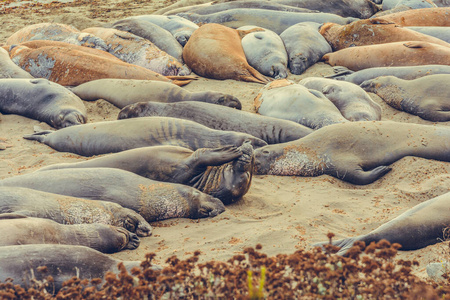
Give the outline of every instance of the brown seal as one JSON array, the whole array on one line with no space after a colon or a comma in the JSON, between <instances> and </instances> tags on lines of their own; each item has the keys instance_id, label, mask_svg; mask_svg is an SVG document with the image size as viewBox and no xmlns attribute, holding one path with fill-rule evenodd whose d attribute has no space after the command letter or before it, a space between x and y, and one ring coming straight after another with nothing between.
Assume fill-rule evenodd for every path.
<instances>
[{"instance_id":1,"label":"brown seal","mask_svg":"<svg viewBox=\"0 0 450 300\"><path fill-rule=\"evenodd\" d=\"M186 64L197 74L204 77L216 79L230 79L261 83L265 83L270 80L264 76L248 64L241 43L241 38L250 31L240 31L218 24L205 24L198 29L193 33L183 49L183 58Z\"/></svg>"},{"instance_id":2,"label":"brown seal","mask_svg":"<svg viewBox=\"0 0 450 300\"><path fill-rule=\"evenodd\" d=\"M436 8L430 8L412 9L387 15L383 15L382 18L386 20L402 26L450 26L450 7L440 7Z\"/></svg>"}]
</instances>

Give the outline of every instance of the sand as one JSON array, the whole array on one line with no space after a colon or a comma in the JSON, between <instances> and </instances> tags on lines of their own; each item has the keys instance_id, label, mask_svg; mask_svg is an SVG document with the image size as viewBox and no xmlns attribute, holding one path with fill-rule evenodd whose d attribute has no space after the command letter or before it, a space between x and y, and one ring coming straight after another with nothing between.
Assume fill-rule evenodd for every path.
<instances>
[{"instance_id":1,"label":"sand","mask_svg":"<svg viewBox=\"0 0 450 300\"><path fill-rule=\"evenodd\" d=\"M252 185L248 193L236 203L228 206L226 212L214 218L197 220L183 219L173 219L155 223L153 236L142 238L139 249L122 251L111 256L125 260L141 260L148 251L156 253L156 261L163 265L169 256L176 255L181 258L186 258L198 249L202 252L202 260L226 260L235 254L241 253L244 248L261 243L266 254L292 253L298 249L310 249L312 243L326 240L326 234L331 231L341 238L367 233L410 208L424 201L448 192L450 188L450 163L411 157L406 157L392 165L393 170L375 183L363 186L356 186L326 175L315 177L254 176ZM43 22L58 22L73 25L80 30L133 15L148 14L172 3L164 0L154 1L84 1L88 4L55 8L44 7L15 9L11 11L0 11L0 44L5 42L11 34L27 25ZM87 158L68 153L60 153L43 144L23 139L23 135L32 133L35 125L45 129L51 129L47 124L16 115L2 115L0 123L0 145L9 146L0 152L0 179L28 173L50 164L81 161ZM244 111L253 111L253 100L263 85L227 80L221 81L202 78L184 87L191 91L217 91L231 94L242 100ZM441 243L416 251L400 252L399 258L419 260L420 266L414 271L424 277L426 263L440 261L448 256L448 246ZM93 102L85 102L88 112L88 122L93 122L116 119L119 109L105 101L100 100ZM377 95L369 94L383 109L382 120L426 124L432 123L389 107ZM317 63L300 76L291 75L287 78L296 82L303 78L313 76L325 76L333 73L332 68L324 63ZM439 125L450 126L450 121Z\"/></svg>"}]
</instances>

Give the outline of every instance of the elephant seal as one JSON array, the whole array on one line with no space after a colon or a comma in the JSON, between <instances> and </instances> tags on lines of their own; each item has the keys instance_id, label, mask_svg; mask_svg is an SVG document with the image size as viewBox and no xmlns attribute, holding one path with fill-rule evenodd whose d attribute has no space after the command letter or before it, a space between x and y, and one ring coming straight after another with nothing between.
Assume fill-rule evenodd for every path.
<instances>
[{"instance_id":1,"label":"elephant seal","mask_svg":"<svg viewBox=\"0 0 450 300\"><path fill-rule=\"evenodd\" d=\"M288 59L286 50L283 42L279 35L267 29L263 29L262 31L252 32L244 36L241 41L244 52L249 65L253 67L262 74L276 79L288 77L287 64ZM244 26L237 29L240 30L250 30L259 27L253 26Z\"/></svg>"},{"instance_id":2,"label":"elephant seal","mask_svg":"<svg viewBox=\"0 0 450 300\"><path fill-rule=\"evenodd\" d=\"M259 9L231 9L226 11L205 15L201 15L193 13L179 13L177 16L183 17L198 24L214 23L233 28L249 25L253 25L271 30L278 34L280 34L289 27L301 22L317 22L319 23L332 22L340 24L346 24L355 20L355 18L345 18L334 14L326 13L313 13L315 12L307 13L287 12Z\"/></svg>"},{"instance_id":3,"label":"elephant seal","mask_svg":"<svg viewBox=\"0 0 450 300\"><path fill-rule=\"evenodd\" d=\"M148 222L144 220L142 216L130 209L125 208L116 203L97 200L97 201L71 197L18 187L0 187L0 213L14 213L31 217L50 219L61 224L81 224L100 223L124 228L131 232L135 233L139 236L149 236L152 232L152 228Z\"/></svg>"},{"instance_id":4,"label":"elephant seal","mask_svg":"<svg viewBox=\"0 0 450 300\"><path fill-rule=\"evenodd\" d=\"M239 147L246 140L250 140L255 148L267 145L264 141L248 134L238 132L214 130L192 121L165 117L143 117L122 120L91 123L76 127L66 128L56 131L46 131L24 136L25 139L36 140L49 146L58 151L69 152L85 156L90 156L108 153L112 153L141 147L163 145L171 145L184 147L194 150L201 148L215 148L228 145Z\"/></svg>"},{"instance_id":5,"label":"elephant seal","mask_svg":"<svg viewBox=\"0 0 450 300\"><path fill-rule=\"evenodd\" d=\"M395 13L386 15L383 15L383 19L397 24L403 26L450 26L450 18L448 17L450 13L450 7L440 7L436 8L431 8L413 9Z\"/></svg>"},{"instance_id":6,"label":"elephant seal","mask_svg":"<svg viewBox=\"0 0 450 300\"><path fill-rule=\"evenodd\" d=\"M49 293L57 293L63 286L63 282L67 281L75 277L83 279L90 279L99 278L103 279L107 272L119 273L118 265L121 261L93 249L84 246L72 245L52 245L38 244L36 245L30 245L8 246L0 247L0 281L4 282L9 278L14 280L13 282L25 288L31 287L36 280L44 282L49 275L53 277L53 282L46 288ZM122 261L128 272L134 267L140 267L141 261ZM46 266L46 272L39 272L41 266Z\"/></svg>"},{"instance_id":7,"label":"elephant seal","mask_svg":"<svg viewBox=\"0 0 450 300\"><path fill-rule=\"evenodd\" d=\"M361 86L364 90L375 93L383 99L386 103L395 108L420 117L423 119L436 122L443 122L450 121L450 87L448 83L450 82L450 74L440 74L436 75L431 75L412 80L405 80L392 76L383 76L363 82Z\"/></svg>"},{"instance_id":8,"label":"elephant seal","mask_svg":"<svg viewBox=\"0 0 450 300\"><path fill-rule=\"evenodd\" d=\"M0 78L27 78L31 79L34 78L32 75L25 71L14 63L9 56L9 53L4 49L0 47Z\"/></svg>"},{"instance_id":9,"label":"elephant seal","mask_svg":"<svg viewBox=\"0 0 450 300\"><path fill-rule=\"evenodd\" d=\"M377 67L400 66L433 65L431 64L442 65L450 65L450 48L435 44L424 42L413 42L399 42L346 48L335 52L324 55L323 60L332 66L343 66L354 71L358 71L363 69Z\"/></svg>"},{"instance_id":10,"label":"elephant seal","mask_svg":"<svg viewBox=\"0 0 450 300\"><path fill-rule=\"evenodd\" d=\"M59 23L39 23L24 27L9 37L6 42L7 45L12 45L34 40L47 40L58 41L72 44L87 47L99 49L107 52L107 44L101 39L91 34L81 32L73 26Z\"/></svg>"},{"instance_id":11,"label":"elephant seal","mask_svg":"<svg viewBox=\"0 0 450 300\"><path fill-rule=\"evenodd\" d=\"M318 77L309 77L300 81L299 83L309 89L313 89L323 93L339 110L346 119L350 121L375 121L381 119L381 107L371 99L369 95L360 87L350 82L340 81Z\"/></svg>"},{"instance_id":12,"label":"elephant seal","mask_svg":"<svg viewBox=\"0 0 450 300\"><path fill-rule=\"evenodd\" d=\"M86 123L86 108L80 98L65 88L57 84L44 79L0 79L0 113L17 114L44 122L57 129Z\"/></svg>"},{"instance_id":13,"label":"elephant seal","mask_svg":"<svg viewBox=\"0 0 450 300\"><path fill-rule=\"evenodd\" d=\"M166 76L190 75L190 70L179 61L160 49L149 41L131 33L111 28L92 27L83 30L82 32L89 33L99 37L107 43L108 47L108 52L128 63L140 66Z\"/></svg>"},{"instance_id":14,"label":"elephant seal","mask_svg":"<svg viewBox=\"0 0 450 300\"><path fill-rule=\"evenodd\" d=\"M405 27L407 28L421 33L424 34L435 37L444 41L448 43L450 43L450 28L448 27L434 26L413 26L409 27Z\"/></svg>"},{"instance_id":15,"label":"elephant seal","mask_svg":"<svg viewBox=\"0 0 450 300\"><path fill-rule=\"evenodd\" d=\"M158 116L179 118L194 121L213 129L219 130L243 132L258 138L270 144L287 142L301 138L312 132L312 129L291 121L268 117L257 114L211 104L190 101L186 102L163 104L165 103L145 102L137 103L127 106L121 110L118 117L119 119L150 116Z\"/></svg>"},{"instance_id":16,"label":"elephant seal","mask_svg":"<svg viewBox=\"0 0 450 300\"><path fill-rule=\"evenodd\" d=\"M438 7L430 0L383 0L382 5L382 10L385 11L393 9L400 6L406 6L411 9L427 8Z\"/></svg>"},{"instance_id":17,"label":"elephant seal","mask_svg":"<svg viewBox=\"0 0 450 300\"><path fill-rule=\"evenodd\" d=\"M198 25L184 18L178 16L148 15L141 15L128 18L129 19L133 19L142 20L153 23L169 31L182 46L186 46L185 45L194 31L195 31L199 28Z\"/></svg>"},{"instance_id":18,"label":"elephant seal","mask_svg":"<svg viewBox=\"0 0 450 300\"><path fill-rule=\"evenodd\" d=\"M334 67L335 74L325 77L340 80L344 80L359 85L366 80L373 79L380 76L394 76L402 79L409 80L419 78L425 76L436 74L450 74L450 66L442 65L421 65L417 66L388 67L369 68L355 72L348 69L344 67Z\"/></svg>"},{"instance_id":19,"label":"elephant seal","mask_svg":"<svg viewBox=\"0 0 450 300\"><path fill-rule=\"evenodd\" d=\"M266 146L255 150L255 174L263 174L295 176L309 176L330 175L350 183L361 185L372 183L391 170L389 165L406 156L413 156L444 161L450 161L450 128L443 126L424 125L386 121L350 122L327 126L316 131L299 140L287 143Z\"/></svg>"},{"instance_id":20,"label":"elephant seal","mask_svg":"<svg viewBox=\"0 0 450 300\"><path fill-rule=\"evenodd\" d=\"M179 184L154 181L124 170L113 168L82 168L78 169L65 169L36 172L0 180L0 186L23 187L57 194L94 200L111 201L133 210L142 215L147 222L152 222L172 218L198 218L213 217L223 212L225 208L220 200L188 186Z\"/></svg>"},{"instance_id":21,"label":"elephant seal","mask_svg":"<svg viewBox=\"0 0 450 300\"><path fill-rule=\"evenodd\" d=\"M317 62L327 53L332 52L331 47L322 35L318 31L318 29L321 24L312 22L302 22L289 27L280 34L280 36L284 43L288 54L288 65L291 72L296 75L300 75L307 69Z\"/></svg>"},{"instance_id":22,"label":"elephant seal","mask_svg":"<svg viewBox=\"0 0 450 300\"><path fill-rule=\"evenodd\" d=\"M125 31L131 33L148 40L154 44L160 49L175 58L180 62L182 62L182 52L183 48L180 44L170 32L159 26L153 23L144 20L136 19L125 19L114 22L111 27L118 30Z\"/></svg>"},{"instance_id":23,"label":"elephant seal","mask_svg":"<svg viewBox=\"0 0 450 300\"><path fill-rule=\"evenodd\" d=\"M331 242L332 244L341 247L337 254L344 255L353 245L357 241L364 241L367 247L371 242L377 242L384 239L392 243L397 243L401 245L400 250L408 251L409 250L416 250L446 240L445 234L447 231L450 221L448 213L450 202L450 193L447 193L421 203L407 210L395 218L366 234ZM312 246L323 246L329 242L318 243Z\"/></svg>"},{"instance_id":24,"label":"elephant seal","mask_svg":"<svg viewBox=\"0 0 450 300\"><path fill-rule=\"evenodd\" d=\"M248 64L241 43L241 38L249 31L240 31L218 24L205 24L194 32L185 46L183 50L183 61L197 74L204 77L216 79L230 79L260 83L267 83L269 80Z\"/></svg>"},{"instance_id":25,"label":"elephant seal","mask_svg":"<svg viewBox=\"0 0 450 300\"><path fill-rule=\"evenodd\" d=\"M192 101L204 102L231 107L231 108L242 109L242 103L234 96L213 91L201 92L190 92L174 84L167 82L151 80L115 79L98 79L80 85L70 90L85 101L94 101L99 99L103 99L122 109L128 105L139 102L149 102L147 101L166 103Z\"/></svg>"},{"instance_id":26,"label":"elephant seal","mask_svg":"<svg viewBox=\"0 0 450 300\"><path fill-rule=\"evenodd\" d=\"M313 129L317 129L329 125L341 122L348 122L342 115L336 106L320 92L312 89L309 89L302 85L283 79L284 80L278 80L268 84L261 89L254 101L256 111L262 115L272 117L293 121Z\"/></svg>"},{"instance_id":27,"label":"elephant seal","mask_svg":"<svg viewBox=\"0 0 450 300\"><path fill-rule=\"evenodd\" d=\"M17 46L10 51L10 55L14 63L15 63L35 77L42 77L62 85L73 86L81 84L92 80L104 78L121 78L132 79L157 80L169 82L169 78L140 66L130 64L113 59L106 58L70 48L50 46L34 49L23 46ZM173 83L179 85L184 85L190 82L193 78L184 78L180 76L175 76Z\"/></svg>"},{"instance_id":28,"label":"elephant seal","mask_svg":"<svg viewBox=\"0 0 450 300\"><path fill-rule=\"evenodd\" d=\"M372 19L356 21L346 25L342 25L331 23L326 23L320 28L320 32L335 51L341 50L349 47L371 45L405 41L421 41L441 45L446 47L450 47L450 44L440 39L403 27L397 25L384 20L381 18L372 18Z\"/></svg>"},{"instance_id":29,"label":"elephant seal","mask_svg":"<svg viewBox=\"0 0 450 300\"><path fill-rule=\"evenodd\" d=\"M120 251L124 249L135 249L139 246L140 241L136 234L130 232L121 227L115 227L108 225L98 223L69 225L64 225L48 219L28 217L23 215L8 213L4 214L0 214L0 224L4 230L0 242L0 246L20 245L29 244L61 244L86 246L104 253L112 253Z\"/></svg>"},{"instance_id":30,"label":"elephant seal","mask_svg":"<svg viewBox=\"0 0 450 300\"><path fill-rule=\"evenodd\" d=\"M137 148L78 163L57 164L44 167L41 171L66 168L119 168L153 180L184 184L194 187L203 192L221 200L225 204L232 203L246 194L250 186L253 172L253 148L249 142L245 142L241 147L227 146L213 149L203 148L193 151L186 148L171 146L161 146Z\"/></svg>"}]
</instances>

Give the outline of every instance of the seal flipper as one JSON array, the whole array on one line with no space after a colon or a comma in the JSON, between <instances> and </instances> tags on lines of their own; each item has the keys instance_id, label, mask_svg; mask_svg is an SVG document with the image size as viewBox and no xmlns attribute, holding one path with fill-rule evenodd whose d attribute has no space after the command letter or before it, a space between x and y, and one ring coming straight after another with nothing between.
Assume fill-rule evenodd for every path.
<instances>
[{"instance_id":1,"label":"seal flipper","mask_svg":"<svg viewBox=\"0 0 450 300\"><path fill-rule=\"evenodd\" d=\"M50 134L57 131L48 130L44 130L44 131L37 132L33 134L25 135L23 137L24 139L33 140L40 141L38 142L44 143L46 137Z\"/></svg>"},{"instance_id":2,"label":"seal flipper","mask_svg":"<svg viewBox=\"0 0 450 300\"><path fill-rule=\"evenodd\" d=\"M222 165L231 161L232 161L242 155L242 153L240 149L234 146L224 146L226 147L215 148L209 149L211 148L204 148L196 150L191 156L189 165L190 165L194 168L205 168L209 166L217 166Z\"/></svg>"},{"instance_id":3,"label":"seal flipper","mask_svg":"<svg viewBox=\"0 0 450 300\"><path fill-rule=\"evenodd\" d=\"M28 216L14 212L15 213L4 213L0 214L0 220L15 219L29 218L28 217Z\"/></svg>"},{"instance_id":4,"label":"seal flipper","mask_svg":"<svg viewBox=\"0 0 450 300\"><path fill-rule=\"evenodd\" d=\"M348 68L341 66L332 67L335 73L336 74L324 76L326 78L332 78L338 80L345 80L346 76L354 73L354 71L348 69Z\"/></svg>"},{"instance_id":5,"label":"seal flipper","mask_svg":"<svg viewBox=\"0 0 450 300\"><path fill-rule=\"evenodd\" d=\"M355 237L347 238L336 241L332 241L332 245L335 246L342 248L335 254L341 255L345 255L348 251L354 244L356 241L360 240L361 236L357 237ZM329 241L325 242L322 242L313 244L312 247L321 247L323 250L325 245L329 244Z\"/></svg>"},{"instance_id":6,"label":"seal flipper","mask_svg":"<svg viewBox=\"0 0 450 300\"><path fill-rule=\"evenodd\" d=\"M351 170L347 167L341 169L341 173L339 170L335 170L335 174L330 174L337 178L350 183L358 185L364 185L369 184L375 181L383 176L393 168L386 166L380 166L375 168L371 170L365 171L358 165L355 169Z\"/></svg>"}]
</instances>

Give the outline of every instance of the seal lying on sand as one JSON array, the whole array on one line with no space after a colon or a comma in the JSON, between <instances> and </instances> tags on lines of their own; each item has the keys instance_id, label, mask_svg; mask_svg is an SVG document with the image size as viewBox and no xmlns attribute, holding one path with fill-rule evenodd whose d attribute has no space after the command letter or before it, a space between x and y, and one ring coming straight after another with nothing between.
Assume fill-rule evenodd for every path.
<instances>
[{"instance_id":1,"label":"seal lying on sand","mask_svg":"<svg viewBox=\"0 0 450 300\"><path fill-rule=\"evenodd\" d=\"M448 43L450 43L450 29L449 27L435 26L413 26L409 27L405 27L407 28L421 33L424 34L432 36L442 40Z\"/></svg>"},{"instance_id":2,"label":"seal lying on sand","mask_svg":"<svg viewBox=\"0 0 450 300\"><path fill-rule=\"evenodd\" d=\"M112 168L88 168L86 169L71 169L51 170L31 173L24 175L16 176L0 180L0 186L24 187L57 194L96 200L101 200L115 202L126 208L132 209L142 215L147 222L151 222L171 218L190 218L194 219L208 217L213 217L223 212L225 208L221 201L194 188L179 184L154 181L124 170Z\"/></svg>"},{"instance_id":3,"label":"seal lying on sand","mask_svg":"<svg viewBox=\"0 0 450 300\"><path fill-rule=\"evenodd\" d=\"M74 277L85 279L104 278L107 272L119 273L117 266L121 261L93 249L84 246L70 245L50 245L40 244L38 245L31 245L9 246L0 247L0 281L4 282L9 278L13 279L14 283L26 288L31 286L35 280L44 281L49 275L53 277L53 281L47 288L49 293L55 292L56 294L62 287L62 283ZM134 267L140 267L140 261L122 261L128 272ZM46 272L40 271L40 267L46 267Z\"/></svg>"},{"instance_id":4,"label":"seal lying on sand","mask_svg":"<svg viewBox=\"0 0 450 300\"><path fill-rule=\"evenodd\" d=\"M312 129L297 123L291 121L269 117L257 114L211 104L189 101L177 103L170 103L140 102L127 106L120 111L118 118L120 119L151 116L158 116L179 118L194 121L216 130L234 131L246 133L265 141L270 144L287 142L301 138L312 132Z\"/></svg>"},{"instance_id":5,"label":"seal lying on sand","mask_svg":"<svg viewBox=\"0 0 450 300\"><path fill-rule=\"evenodd\" d=\"M211 103L241 109L241 102L234 96L213 91L201 92L190 92L174 84L167 82L152 80L112 79L100 79L84 83L70 90L85 101L91 101L101 99L105 100L120 108L134 103L151 101L156 102L168 103L186 101L197 101Z\"/></svg>"},{"instance_id":6,"label":"seal lying on sand","mask_svg":"<svg viewBox=\"0 0 450 300\"><path fill-rule=\"evenodd\" d=\"M371 122L349 122L327 126L316 131L299 140L287 143L266 146L255 150L255 174L314 176L326 174L351 183L360 185L372 183L391 170L389 165L406 156L413 156L444 161L450 161L450 128L446 126L439 126L423 125L385 121L373 121Z\"/></svg>"},{"instance_id":7,"label":"seal lying on sand","mask_svg":"<svg viewBox=\"0 0 450 300\"><path fill-rule=\"evenodd\" d=\"M194 187L201 191L219 199L227 205L246 194L250 186L253 172L253 149L248 141L239 147L229 146L214 149L204 148L193 151L186 148L171 146L144 147L125 151L78 163L56 164L45 167L40 170L46 170L68 168L100 168L105 167L122 169L154 180L184 184Z\"/></svg>"},{"instance_id":8,"label":"seal lying on sand","mask_svg":"<svg viewBox=\"0 0 450 300\"><path fill-rule=\"evenodd\" d=\"M9 56L9 53L4 49L0 47L0 78L30 78L28 79L34 78L32 75L22 69L13 62Z\"/></svg>"},{"instance_id":9,"label":"seal lying on sand","mask_svg":"<svg viewBox=\"0 0 450 300\"><path fill-rule=\"evenodd\" d=\"M136 249L140 243L139 238L135 234L128 231L121 227L116 227L108 225L96 223L88 224L64 225L48 219L28 217L23 215L13 214L8 213L6 214L0 214L0 225L3 229L2 237L0 240L0 246L31 244L62 244L86 246L104 253L113 253L125 249Z\"/></svg>"},{"instance_id":10,"label":"seal lying on sand","mask_svg":"<svg viewBox=\"0 0 450 300\"><path fill-rule=\"evenodd\" d=\"M415 250L446 240L445 234L448 232L448 224L450 224L450 218L448 212L450 205L450 192L421 203L406 211L397 217L366 234L350 238L346 238L341 240L333 241L332 244L341 247L338 254L343 255L351 248L356 241L364 241L367 247L371 242L377 242L384 239L392 243L399 243L401 246L400 250ZM322 246L329 243L327 241L322 243L318 243L312 246Z\"/></svg>"},{"instance_id":11,"label":"seal lying on sand","mask_svg":"<svg viewBox=\"0 0 450 300\"><path fill-rule=\"evenodd\" d=\"M426 120L438 122L443 122L450 121L450 74L439 74L437 75L431 75L412 80L405 80L392 76L382 76L362 83L361 87L367 91L375 93L383 99L386 103L395 108L418 116Z\"/></svg>"},{"instance_id":12,"label":"seal lying on sand","mask_svg":"<svg viewBox=\"0 0 450 300\"><path fill-rule=\"evenodd\" d=\"M261 83L267 83L269 80L248 64L241 43L241 38L251 31L240 31L218 24L205 24L193 33L183 50L183 61L197 74L204 77L216 79L230 79ZM257 31L261 29L255 29L252 31Z\"/></svg>"},{"instance_id":13,"label":"seal lying on sand","mask_svg":"<svg viewBox=\"0 0 450 300\"><path fill-rule=\"evenodd\" d=\"M238 132L214 130L192 121L174 118L162 117L143 117L113 121L98 122L78 126L56 131L45 131L25 136L25 139L35 140L48 145L57 151L70 152L85 156L89 156L122 151L135 148L160 145L175 145L195 150L199 148L215 148L230 145L238 147L246 140L250 140L254 148L268 145L264 141L248 134Z\"/></svg>"},{"instance_id":14,"label":"seal lying on sand","mask_svg":"<svg viewBox=\"0 0 450 300\"><path fill-rule=\"evenodd\" d=\"M450 26L450 20L449 16L450 12L450 7L440 7L436 8L429 8L413 9L395 13L381 16L386 20L402 26Z\"/></svg>"},{"instance_id":15,"label":"seal lying on sand","mask_svg":"<svg viewBox=\"0 0 450 300\"><path fill-rule=\"evenodd\" d=\"M31 217L50 219L61 224L81 224L100 223L124 228L131 232L135 233L139 236L151 236L152 228L144 218L133 210L123 207L118 204L111 202L97 200L97 201L53 194L31 189L16 187L0 187L0 213L15 213Z\"/></svg>"},{"instance_id":16,"label":"seal lying on sand","mask_svg":"<svg viewBox=\"0 0 450 300\"><path fill-rule=\"evenodd\" d=\"M17 114L44 122L57 129L86 123L86 109L83 102L76 95L60 85L41 78L37 79L16 79L0 79L0 112L6 114Z\"/></svg>"}]
</instances>

